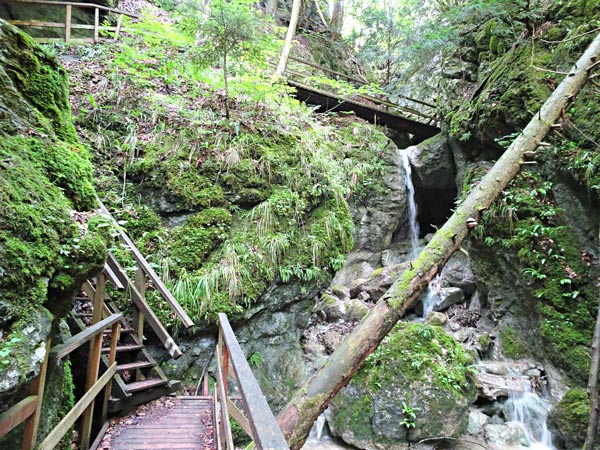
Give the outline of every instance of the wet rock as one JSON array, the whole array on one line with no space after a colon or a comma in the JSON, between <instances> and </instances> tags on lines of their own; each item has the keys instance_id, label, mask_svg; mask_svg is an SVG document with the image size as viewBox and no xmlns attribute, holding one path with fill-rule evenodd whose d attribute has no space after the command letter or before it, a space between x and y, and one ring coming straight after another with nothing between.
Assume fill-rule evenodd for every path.
<instances>
[{"instance_id":1,"label":"wet rock","mask_svg":"<svg viewBox=\"0 0 600 450\"><path fill-rule=\"evenodd\" d=\"M490 424L491 418L482 412L478 410L472 410L469 412L469 416L467 428L467 433L475 436L481 434L485 425Z\"/></svg>"},{"instance_id":2,"label":"wet rock","mask_svg":"<svg viewBox=\"0 0 600 450\"><path fill-rule=\"evenodd\" d=\"M343 337L338 331L334 330L328 330L323 336L323 342L328 352L331 353L338 348L343 338Z\"/></svg>"},{"instance_id":3,"label":"wet rock","mask_svg":"<svg viewBox=\"0 0 600 450\"><path fill-rule=\"evenodd\" d=\"M489 444L495 445L501 448L505 448L517 445L529 446L530 444L521 426L515 423L509 423L511 422L500 425L490 424L484 426L484 437Z\"/></svg>"},{"instance_id":4,"label":"wet rock","mask_svg":"<svg viewBox=\"0 0 600 450\"><path fill-rule=\"evenodd\" d=\"M445 314L440 312L432 311L433 312L429 313L426 319L426 323L433 325L441 326L445 324L447 322L447 318Z\"/></svg>"},{"instance_id":5,"label":"wet rock","mask_svg":"<svg viewBox=\"0 0 600 450\"><path fill-rule=\"evenodd\" d=\"M343 268L337 272L332 284L348 286L357 278L366 278L381 265L381 253L389 247L396 232L406 216L407 200L407 193L404 181L404 173L398 149L394 143L390 140L380 159L384 175L382 179L385 189L372 193L369 198L350 204L350 208L353 220L356 225L354 236L354 249L348 254Z\"/></svg>"},{"instance_id":6,"label":"wet rock","mask_svg":"<svg viewBox=\"0 0 600 450\"><path fill-rule=\"evenodd\" d=\"M327 294L323 294L316 308L317 308L323 311L325 315L328 322L334 322L341 319L345 316L345 310L344 303L340 299L333 295Z\"/></svg>"},{"instance_id":7,"label":"wet rock","mask_svg":"<svg viewBox=\"0 0 600 450\"><path fill-rule=\"evenodd\" d=\"M333 294L334 295L340 299L344 300L348 298L350 298L350 290L348 287L341 285L334 285L330 287Z\"/></svg>"},{"instance_id":8,"label":"wet rock","mask_svg":"<svg viewBox=\"0 0 600 450\"><path fill-rule=\"evenodd\" d=\"M464 293L461 288L453 287L448 287L446 288L441 288L438 294L439 299L433 308L434 311L443 311L447 309L451 306L458 303L463 302L465 297Z\"/></svg>"},{"instance_id":9,"label":"wet rock","mask_svg":"<svg viewBox=\"0 0 600 450\"><path fill-rule=\"evenodd\" d=\"M349 321L357 321L361 320L364 316L368 314L369 309L363 302L359 300L352 299L346 302L346 319Z\"/></svg>"},{"instance_id":10,"label":"wet rock","mask_svg":"<svg viewBox=\"0 0 600 450\"><path fill-rule=\"evenodd\" d=\"M415 183L424 188L429 189L443 190L454 186L454 178L455 170L450 148L444 135L441 133L430 138L415 146L409 147L408 151Z\"/></svg>"},{"instance_id":11,"label":"wet rock","mask_svg":"<svg viewBox=\"0 0 600 450\"><path fill-rule=\"evenodd\" d=\"M453 256L448 261L444 267L441 274L442 279L449 284L449 286L461 288L467 298L475 291L476 285L476 280L471 267L469 258L461 252L455 252Z\"/></svg>"}]
</instances>

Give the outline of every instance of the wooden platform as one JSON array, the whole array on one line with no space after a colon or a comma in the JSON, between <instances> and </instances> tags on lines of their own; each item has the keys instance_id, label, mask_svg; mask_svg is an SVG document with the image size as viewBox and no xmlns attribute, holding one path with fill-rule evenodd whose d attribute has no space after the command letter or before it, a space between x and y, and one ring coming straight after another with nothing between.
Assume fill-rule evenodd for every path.
<instances>
[{"instance_id":1,"label":"wooden platform","mask_svg":"<svg viewBox=\"0 0 600 450\"><path fill-rule=\"evenodd\" d=\"M211 450L215 448L215 442L213 418L213 403L211 397L176 397L170 407L154 410L130 424L126 423L121 431L112 436L109 447L113 450L168 450L172 449L183 450Z\"/></svg>"}]
</instances>

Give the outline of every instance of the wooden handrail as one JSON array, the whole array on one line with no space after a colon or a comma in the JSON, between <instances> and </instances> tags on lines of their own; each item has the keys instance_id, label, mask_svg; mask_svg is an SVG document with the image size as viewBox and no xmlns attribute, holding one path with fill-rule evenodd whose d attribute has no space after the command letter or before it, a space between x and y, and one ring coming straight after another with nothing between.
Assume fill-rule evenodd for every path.
<instances>
[{"instance_id":1,"label":"wooden handrail","mask_svg":"<svg viewBox=\"0 0 600 450\"><path fill-rule=\"evenodd\" d=\"M112 314L112 315L82 331L64 342L53 347L50 352L50 356L57 359L61 359L85 343L88 342L108 328L119 321L124 316L121 314Z\"/></svg>"},{"instance_id":2,"label":"wooden handrail","mask_svg":"<svg viewBox=\"0 0 600 450\"><path fill-rule=\"evenodd\" d=\"M147 320L151 327L163 344L169 353L173 358L177 358L183 354L164 326L146 301L144 295L138 290L133 282L128 278L112 253L109 253L107 261L117 279L125 286L127 287L131 295L133 302L143 315L145 320Z\"/></svg>"},{"instance_id":3,"label":"wooden handrail","mask_svg":"<svg viewBox=\"0 0 600 450\"><path fill-rule=\"evenodd\" d=\"M221 384L226 395L227 372L230 366L237 382L246 415L240 417L241 413L236 407L231 417L237 418L243 422L242 427L247 431L251 431L251 436L258 450L290 450L271 410L245 357L225 314L219 313L219 343L220 347L217 352L217 358L219 362L217 366L218 371L222 371L223 378ZM234 405L225 398L222 404L229 406ZM247 417L247 422L242 419Z\"/></svg>"},{"instance_id":4,"label":"wooden handrail","mask_svg":"<svg viewBox=\"0 0 600 450\"><path fill-rule=\"evenodd\" d=\"M32 415L36 410L39 400L39 395L30 395L7 410L0 414L0 437L4 436Z\"/></svg>"},{"instance_id":5,"label":"wooden handrail","mask_svg":"<svg viewBox=\"0 0 600 450\"><path fill-rule=\"evenodd\" d=\"M139 19L141 17L135 14L124 11L114 8L107 7L102 5L91 3L71 2L63 1L41 0L0 0L0 4L21 4L25 3L32 4L38 4L56 6L67 6L76 7L84 9L98 9L98 10L120 14L133 18Z\"/></svg>"},{"instance_id":6,"label":"wooden handrail","mask_svg":"<svg viewBox=\"0 0 600 450\"><path fill-rule=\"evenodd\" d=\"M69 412L46 437L39 446L37 450L53 450L60 441L66 432L74 425L76 421L81 415L91 404L102 390L112 379L116 372L117 363L115 361L107 370L83 396Z\"/></svg>"},{"instance_id":7,"label":"wooden handrail","mask_svg":"<svg viewBox=\"0 0 600 450\"><path fill-rule=\"evenodd\" d=\"M104 204L98 199L101 206L102 211L111 218L117 227L118 233L120 238L125 244L136 261L138 265L145 273L164 299L179 318L185 327L187 328L193 325L193 322L189 316L177 301L160 278L148 263L139 250L130 238L116 222Z\"/></svg>"}]
</instances>

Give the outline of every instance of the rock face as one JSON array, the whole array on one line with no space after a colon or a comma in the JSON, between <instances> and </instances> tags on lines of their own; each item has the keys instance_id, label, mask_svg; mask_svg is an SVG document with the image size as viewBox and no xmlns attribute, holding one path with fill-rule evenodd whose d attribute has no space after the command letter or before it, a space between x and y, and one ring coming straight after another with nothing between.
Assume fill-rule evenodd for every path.
<instances>
[{"instance_id":1,"label":"rock face","mask_svg":"<svg viewBox=\"0 0 600 450\"><path fill-rule=\"evenodd\" d=\"M407 148L413 173L413 182L415 186L416 200L418 207L418 218L423 230L432 231L428 228L430 224L439 225L443 224L450 213L456 194L455 177L456 171L452 153L447 138L442 132L417 145Z\"/></svg>"},{"instance_id":2,"label":"rock face","mask_svg":"<svg viewBox=\"0 0 600 450\"><path fill-rule=\"evenodd\" d=\"M382 252L390 246L395 233L400 226L402 220L406 220L407 196L404 180L404 173L397 148L390 140L388 146L380 161L384 166L384 177L383 181L385 187L382 191L371 194L366 201L356 202L350 205L352 217L355 224L354 246L352 250L347 256L343 268L337 272L332 283L335 285L350 286L354 280L365 277L381 266L381 260Z\"/></svg>"},{"instance_id":3,"label":"rock face","mask_svg":"<svg viewBox=\"0 0 600 450\"><path fill-rule=\"evenodd\" d=\"M368 360L351 382L333 400L327 413L327 419L332 433L346 442L359 448L397 449L428 438L458 437L465 431L468 423L468 407L475 395L474 386L469 377L467 367L471 361L471 356L439 327L419 324L400 324L382 345Z\"/></svg>"},{"instance_id":4,"label":"rock face","mask_svg":"<svg viewBox=\"0 0 600 450\"><path fill-rule=\"evenodd\" d=\"M4 211L0 215L0 309L2 313L0 324L0 413L26 396L28 384L38 373L45 356L45 342L57 327L61 318L70 307L72 296L84 280L99 271L104 262L106 250L103 240L91 222L81 228L72 218L73 212L91 209L95 203L91 166L86 152L79 144L71 121L66 88L66 73L55 58L49 55L26 35L0 19L0 202ZM72 397L72 375L62 363L49 367L47 397L53 397L53 401L44 403L42 432L59 421ZM18 448L18 438L13 433L0 440L1 448ZM53 386L66 386L64 390L51 391Z\"/></svg>"}]
</instances>

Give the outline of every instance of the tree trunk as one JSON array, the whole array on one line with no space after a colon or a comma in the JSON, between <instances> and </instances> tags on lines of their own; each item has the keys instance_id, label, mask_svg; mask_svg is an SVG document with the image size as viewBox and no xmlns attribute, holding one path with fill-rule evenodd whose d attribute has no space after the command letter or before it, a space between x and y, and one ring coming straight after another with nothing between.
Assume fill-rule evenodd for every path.
<instances>
[{"instance_id":1,"label":"tree trunk","mask_svg":"<svg viewBox=\"0 0 600 450\"><path fill-rule=\"evenodd\" d=\"M401 317L414 306L423 291L468 234L468 223L479 220L480 213L487 209L520 170L524 154L537 148L569 102L576 95L587 80L589 71L593 68L600 55L600 35L598 35L573 68L521 133L480 182L457 208L455 212L414 261L410 269L405 271L383 296L369 313L344 340L328 360L291 399L278 416L278 422L292 450L299 449L305 441L314 422L341 388L347 384L366 358L371 354Z\"/></svg>"},{"instance_id":2,"label":"tree trunk","mask_svg":"<svg viewBox=\"0 0 600 450\"><path fill-rule=\"evenodd\" d=\"M331 25L332 39L337 40L341 37L344 15L344 0L336 0L334 3L331 21Z\"/></svg>"},{"instance_id":3,"label":"tree trunk","mask_svg":"<svg viewBox=\"0 0 600 450\"><path fill-rule=\"evenodd\" d=\"M278 76L283 76L286 69L292 42L295 34L299 18L300 9L301 5L301 0L293 0L292 10L291 15L290 22L287 31L285 42L282 51L280 59L275 75Z\"/></svg>"},{"instance_id":4,"label":"tree trunk","mask_svg":"<svg viewBox=\"0 0 600 450\"><path fill-rule=\"evenodd\" d=\"M227 65L228 63L227 56L227 52L224 52L223 57L223 77L224 81L225 101L225 107L226 119L230 120L230 115L229 94L228 73L228 69Z\"/></svg>"},{"instance_id":5,"label":"tree trunk","mask_svg":"<svg viewBox=\"0 0 600 450\"><path fill-rule=\"evenodd\" d=\"M596 323L592 343L592 350L590 367L590 371L587 390L590 401L590 414L585 443L582 450L592 450L598 429L598 415L600 407L600 400L598 394L598 381L600 365L600 305L599 305Z\"/></svg>"}]
</instances>

